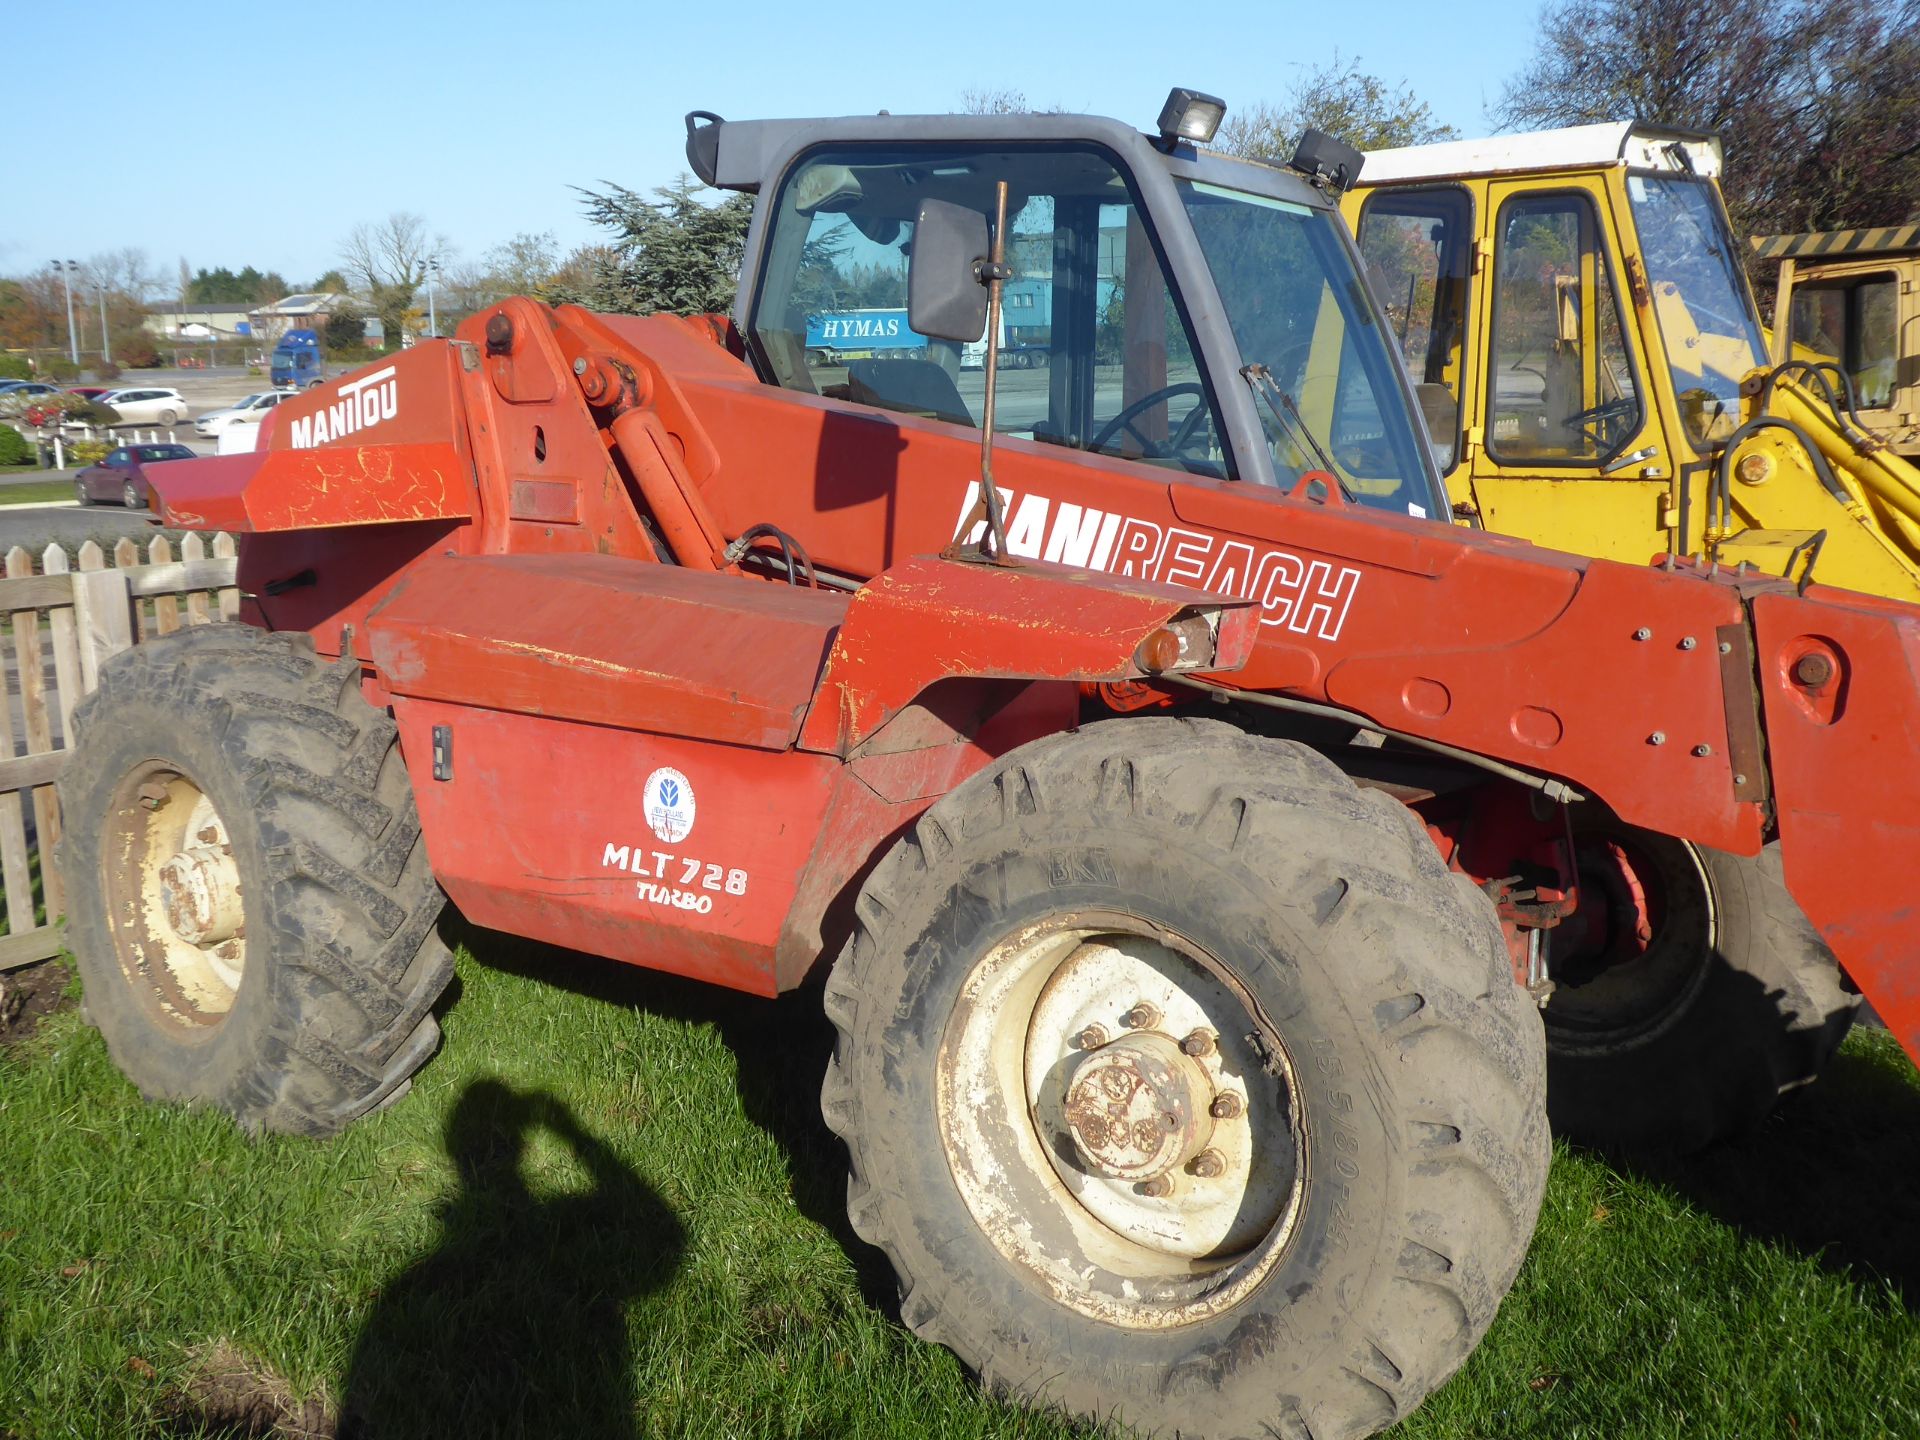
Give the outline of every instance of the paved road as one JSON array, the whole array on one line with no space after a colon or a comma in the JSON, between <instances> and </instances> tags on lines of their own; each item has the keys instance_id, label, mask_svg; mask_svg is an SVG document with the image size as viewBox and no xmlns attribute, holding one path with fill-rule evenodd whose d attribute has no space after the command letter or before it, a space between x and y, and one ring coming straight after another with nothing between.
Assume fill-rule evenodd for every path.
<instances>
[{"instance_id":1,"label":"paved road","mask_svg":"<svg viewBox=\"0 0 1920 1440\"><path fill-rule=\"evenodd\" d=\"M147 510L130 511L117 507L96 507L23 505L0 507L0 555L18 543L36 554L53 540L73 548L92 538L108 549L121 536L132 536L142 545L160 531Z\"/></svg>"}]
</instances>

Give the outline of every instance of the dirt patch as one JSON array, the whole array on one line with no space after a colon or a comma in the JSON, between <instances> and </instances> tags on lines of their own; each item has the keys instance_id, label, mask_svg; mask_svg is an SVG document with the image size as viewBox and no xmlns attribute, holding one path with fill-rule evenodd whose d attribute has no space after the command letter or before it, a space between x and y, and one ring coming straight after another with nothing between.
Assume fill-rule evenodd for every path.
<instances>
[{"instance_id":1,"label":"dirt patch","mask_svg":"<svg viewBox=\"0 0 1920 1440\"><path fill-rule=\"evenodd\" d=\"M223 1339L192 1352L193 1370L184 1388L168 1392L161 1405L176 1434L239 1440L334 1440L338 1429L330 1407L320 1398L297 1400L287 1382L269 1367L259 1363Z\"/></svg>"},{"instance_id":2,"label":"dirt patch","mask_svg":"<svg viewBox=\"0 0 1920 1440\"><path fill-rule=\"evenodd\" d=\"M71 980L71 971L63 961L48 960L8 972L0 972L0 1047L15 1044L29 1037L45 1017L71 1005L65 994Z\"/></svg>"}]
</instances>

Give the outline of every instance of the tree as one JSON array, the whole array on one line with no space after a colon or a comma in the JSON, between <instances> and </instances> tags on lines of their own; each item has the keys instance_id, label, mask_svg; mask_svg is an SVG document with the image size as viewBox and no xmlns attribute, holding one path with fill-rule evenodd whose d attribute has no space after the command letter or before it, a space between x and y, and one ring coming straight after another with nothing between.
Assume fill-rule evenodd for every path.
<instances>
[{"instance_id":1,"label":"tree","mask_svg":"<svg viewBox=\"0 0 1920 1440\"><path fill-rule=\"evenodd\" d=\"M582 190L585 211L594 222L613 233L610 247L581 257L579 251L539 292L552 303L576 303L611 312L695 314L725 312L733 304L753 201L746 195L731 193L717 203L706 204L690 176L682 175L674 184L656 189L652 200L613 184L604 191Z\"/></svg>"},{"instance_id":2,"label":"tree","mask_svg":"<svg viewBox=\"0 0 1920 1440\"><path fill-rule=\"evenodd\" d=\"M368 314L349 300L342 300L334 305L320 336L323 347L329 355L346 358L364 358L367 353L365 330ZM389 343L395 338L389 335Z\"/></svg>"},{"instance_id":3,"label":"tree","mask_svg":"<svg viewBox=\"0 0 1920 1440\"><path fill-rule=\"evenodd\" d=\"M444 237L429 237L424 218L409 212L393 212L382 222L357 224L342 243L340 254L347 275L358 282L372 303L374 314L381 320L388 345L401 343L418 289L425 283L427 261L452 249Z\"/></svg>"},{"instance_id":4,"label":"tree","mask_svg":"<svg viewBox=\"0 0 1920 1440\"><path fill-rule=\"evenodd\" d=\"M1229 110L1215 143L1218 148L1249 158L1283 160L1291 155L1305 129L1316 128L1363 151L1426 143L1455 138L1458 132L1436 120L1430 106L1405 82L1395 85L1361 69L1358 56L1343 61L1337 51L1326 64L1310 69L1294 84L1280 106L1259 102L1241 111Z\"/></svg>"},{"instance_id":5,"label":"tree","mask_svg":"<svg viewBox=\"0 0 1920 1440\"><path fill-rule=\"evenodd\" d=\"M532 233L522 232L506 242L490 249L486 254L482 274L502 295L531 294L552 280L559 267L558 241L551 232Z\"/></svg>"},{"instance_id":6,"label":"tree","mask_svg":"<svg viewBox=\"0 0 1920 1440\"><path fill-rule=\"evenodd\" d=\"M188 285L186 303L197 305L250 305L268 304L285 297L289 292L289 286L283 277L274 271L262 272L250 265L237 273L224 266L211 271L203 268L196 272Z\"/></svg>"},{"instance_id":7,"label":"tree","mask_svg":"<svg viewBox=\"0 0 1920 1440\"><path fill-rule=\"evenodd\" d=\"M1880 225L1914 218L1920 187L1920 0L1548 0L1532 60L1506 87L1492 114L1502 128L1525 129L1627 119L1720 133L1728 163L1722 183L1736 231L1747 233Z\"/></svg>"}]
</instances>

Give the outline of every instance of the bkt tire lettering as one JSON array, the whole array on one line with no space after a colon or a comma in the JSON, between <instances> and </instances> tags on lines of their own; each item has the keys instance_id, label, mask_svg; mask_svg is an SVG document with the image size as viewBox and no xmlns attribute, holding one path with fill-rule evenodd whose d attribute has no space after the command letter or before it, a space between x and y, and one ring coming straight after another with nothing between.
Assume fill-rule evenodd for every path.
<instances>
[{"instance_id":1,"label":"bkt tire lettering","mask_svg":"<svg viewBox=\"0 0 1920 1440\"><path fill-rule=\"evenodd\" d=\"M1260 603L1262 623L1330 642L1339 639L1363 575L1353 566L1320 559L1308 560L1284 551L1063 502L1030 493L1018 497L1002 489L1007 516L1007 548L1010 554L1099 570L1126 577L1188 586ZM966 492L954 526L958 532L980 497L977 481ZM981 521L966 539L977 544L985 525Z\"/></svg>"}]
</instances>

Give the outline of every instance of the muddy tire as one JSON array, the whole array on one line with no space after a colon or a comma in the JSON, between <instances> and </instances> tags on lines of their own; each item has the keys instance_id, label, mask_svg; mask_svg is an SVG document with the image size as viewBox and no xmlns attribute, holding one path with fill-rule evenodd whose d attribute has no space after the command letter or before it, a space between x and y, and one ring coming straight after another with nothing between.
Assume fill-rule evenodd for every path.
<instances>
[{"instance_id":1,"label":"muddy tire","mask_svg":"<svg viewBox=\"0 0 1920 1440\"><path fill-rule=\"evenodd\" d=\"M1850 1027L1858 1006L1832 954L1785 887L1777 843L1755 857L1735 856L1602 820L1577 832L1582 895L1593 903L1567 956L1559 939L1549 940L1549 965L1556 987L1544 1010L1548 1046L1549 1112L1555 1131L1580 1142L1622 1150L1694 1151L1755 1126L1785 1092L1814 1081Z\"/></svg>"},{"instance_id":2,"label":"muddy tire","mask_svg":"<svg viewBox=\"0 0 1920 1440\"><path fill-rule=\"evenodd\" d=\"M432 1008L451 978L451 956L434 929L444 899L430 873L393 722L361 698L358 667L323 662L303 636L271 635L243 625L200 626L136 647L102 668L99 689L77 707L74 757L58 782L65 827L59 858L70 896L69 944L79 963L88 1018L99 1028L117 1065L149 1099L200 1102L226 1110L245 1128L323 1136L399 1098L439 1040Z\"/></svg>"},{"instance_id":3,"label":"muddy tire","mask_svg":"<svg viewBox=\"0 0 1920 1440\"><path fill-rule=\"evenodd\" d=\"M1362 791L1313 751L1209 721L1130 718L1024 746L934 805L876 868L859 895L855 931L828 978L825 1003L839 1034L822 1107L852 1156L848 1211L857 1234L886 1252L900 1281L902 1318L921 1337L949 1346L994 1388L1039 1404L1181 1437L1358 1437L1408 1414L1463 1362L1491 1320L1526 1251L1548 1167L1543 1044L1535 1008L1514 984L1491 905L1448 872L1404 806Z\"/></svg>"}]
</instances>

